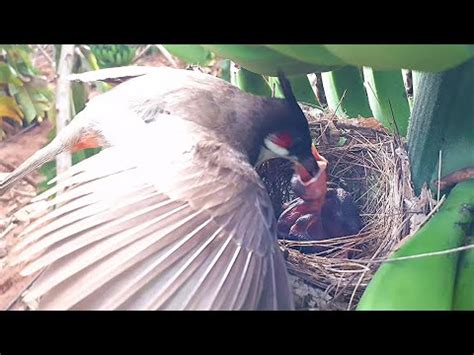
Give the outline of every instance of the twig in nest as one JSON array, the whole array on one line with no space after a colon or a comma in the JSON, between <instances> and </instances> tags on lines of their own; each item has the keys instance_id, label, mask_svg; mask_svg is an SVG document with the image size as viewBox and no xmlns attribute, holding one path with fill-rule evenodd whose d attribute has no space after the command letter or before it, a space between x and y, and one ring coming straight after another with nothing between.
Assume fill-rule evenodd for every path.
<instances>
[{"instance_id":1,"label":"twig in nest","mask_svg":"<svg viewBox=\"0 0 474 355\"><path fill-rule=\"evenodd\" d=\"M400 132L398 126L398 125L394 116L394 114L390 99L388 99L388 101L391 113L391 117L393 121L394 126L395 126L396 133L394 136L394 137L398 143L398 145L401 145Z\"/></svg>"},{"instance_id":2,"label":"twig in nest","mask_svg":"<svg viewBox=\"0 0 474 355\"><path fill-rule=\"evenodd\" d=\"M14 169L15 171L15 167L7 162L0 159L0 164L13 171ZM35 181L30 178L26 176L23 179L31 185L36 188L36 184Z\"/></svg>"},{"instance_id":3,"label":"twig in nest","mask_svg":"<svg viewBox=\"0 0 474 355\"><path fill-rule=\"evenodd\" d=\"M347 92L347 88L343 93L340 100L339 101L337 105L331 118L332 119L336 118L337 111L342 103L342 102L344 99Z\"/></svg>"},{"instance_id":4,"label":"twig in nest","mask_svg":"<svg viewBox=\"0 0 474 355\"><path fill-rule=\"evenodd\" d=\"M351 295L350 300L348 305L347 310L351 310L353 301L355 297L355 295L361 283L367 272L366 270L365 272L363 272L359 278L355 287Z\"/></svg>"},{"instance_id":5,"label":"twig in nest","mask_svg":"<svg viewBox=\"0 0 474 355\"><path fill-rule=\"evenodd\" d=\"M465 250L474 249L474 244L469 245L445 250L434 252L425 253L408 256L393 258L390 259L384 258L369 260L357 260L360 262L369 264L382 263L387 263L407 260L416 259L427 257L443 255L459 252Z\"/></svg>"},{"instance_id":6,"label":"twig in nest","mask_svg":"<svg viewBox=\"0 0 474 355\"><path fill-rule=\"evenodd\" d=\"M330 302L333 302L337 300L343 293L352 283L358 275L359 274L354 274L348 281L344 287L340 290L338 291L336 288L336 292L335 294L331 300ZM342 280L342 277L341 278ZM339 287L339 284L338 285Z\"/></svg>"},{"instance_id":7,"label":"twig in nest","mask_svg":"<svg viewBox=\"0 0 474 355\"><path fill-rule=\"evenodd\" d=\"M433 214L435 214L441 206L442 206L446 199L446 195L443 195L440 200L434 207L426 216L424 220L419 224L418 228L414 231L412 231L411 235L407 236L396 245L392 253L388 255L388 257L399 249L403 243L407 242L410 239L416 235L417 231L420 229L429 221Z\"/></svg>"},{"instance_id":8,"label":"twig in nest","mask_svg":"<svg viewBox=\"0 0 474 355\"><path fill-rule=\"evenodd\" d=\"M374 138L377 133L385 134L387 133L383 130L375 129L377 128L366 127L350 122L346 122L336 121L335 119L334 124L337 128L342 129L349 130L353 132L364 132L364 135L368 133L374 136Z\"/></svg>"}]
</instances>

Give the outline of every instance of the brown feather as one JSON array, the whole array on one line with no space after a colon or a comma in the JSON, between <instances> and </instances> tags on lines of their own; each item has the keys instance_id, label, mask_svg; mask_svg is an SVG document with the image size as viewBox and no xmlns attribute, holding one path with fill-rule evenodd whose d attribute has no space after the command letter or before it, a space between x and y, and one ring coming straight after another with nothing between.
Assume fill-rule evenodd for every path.
<instances>
[{"instance_id":1,"label":"brown feather","mask_svg":"<svg viewBox=\"0 0 474 355\"><path fill-rule=\"evenodd\" d=\"M135 142L132 146L108 148L74 167L74 173L64 177L63 185L69 189L51 201L50 206L60 205L35 222L35 228L29 230L14 259L29 261L23 274L30 274L47 266L46 270L23 297L27 303L39 299L39 309L291 309L293 305L283 258L276 242L275 225L270 199L252 166L237 152L195 124L173 117L169 127L178 144L168 147L160 139L160 132L153 132L154 144ZM219 151L215 159L208 159L199 146L204 139L209 145L209 149ZM154 165L169 167L165 170L154 169Z\"/></svg>"}]
</instances>

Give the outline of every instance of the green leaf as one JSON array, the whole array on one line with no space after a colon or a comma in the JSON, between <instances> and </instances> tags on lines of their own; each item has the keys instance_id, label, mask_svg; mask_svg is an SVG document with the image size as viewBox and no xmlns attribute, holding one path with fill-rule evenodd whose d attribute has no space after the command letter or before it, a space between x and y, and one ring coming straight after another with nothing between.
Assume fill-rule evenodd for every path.
<instances>
[{"instance_id":1,"label":"green leaf","mask_svg":"<svg viewBox=\"0 0 474 355\"><path fill-rule=\"evenodd\" d=\"M344 66L347 64L345 62L333 54L323 45L268 45L266 46L276 51L301 61L319 65L336 66Z\"/></svg>"},{"instance_id":2,"label":"green leaf","mask_svg":"<svg viewBox=\"0 0 474 355\"><path fill-rule=\"evenodd\" d=\"M22 86L23 82L18 78L18 76L12 67L6 63L0 63L0 84L8 84L16 86Z\"/></svg>"},{"instance_id":3,"label":"green leaf","mask_svg":"<svg viewBox=\"0 0 474 355\"><path fill-rule=\"evenodd\" d=\"M468 167L474 166L474 79L474 59L453 69L439 73L422 73L419 78L412 112L408 130L408 146L413 180L416 190L419 191L424 182L431 184L437 179L438 171L439 151L442 150L441 165L441 176L443 177L455 171ZM431 186L436 190L436 185Z\"/></svg>"},{"instance_id":4,"label":"green leaf","mask_svg":"<svg viewBox=\"0 0 474 355\"><path fill-rule=\"evenodd\" d=\"M20 91L22 98L21 97L22 102L18 101L23 105L29 105L31 101L33 105L34 109L30 111L29 116L25 113L26 120L29 124L34 118L44 118L51 105L51 94L48 94L49 90L45 88L38 87L33 83L28 83L21 89L24 89L24 92Z\"/></svg>"},{"instance_id":5,"label":"green leaf","mask_svg":"<svg viewBox=\"0 0 474 355\"><path fill-rule=\"evenodd\" d=\"M86 149L84 150L85 154L85 157L88 158L98 153L103 149L99 147L100 148L92 148Z\"/></svg>"},{"instance_id":6,"label":"green leaf","mask_svg":"<svg viewBox=\"0 0 474 355\"><path fill-rule=\"evenodd\" d=\"M0 122L2 117L7 117L13 120L19 124L20 125L22 125L22 121L23 115L20 108L13 97L5 96L1 96L0 99Z\"/></svg>"},{"instance_id":7,"label":"green leaf","mask_svg":"<svg viewBox=\"0 0 474 355\"><path fill-rule=\"evenodd\" d=\"M31 123L38 115L37 109L33 100L28 91L25 87L20 87L18 92L19 93L15 95L17 101L20 105L24 114L27 123Z\"/></svg>"},{"instance_id":8,"label":"green leaf","mask_svg":"<svg viewBox=\"0 0 474 355\"><path fill-rule=\"evenodd\" d=\"M416 94L417 94L420 80L422 73L423 72L416 71L412 71L413 90L413 98L415 98Z\"/></svg>"},{"instance_id":9,"label":"green leaf","mask_svg":"<svg viewBox=\"0 0 474 355\"><path fill-rule=\"evenodd\" d=\"M79 151L78 151L72 154L71 158L72 162L72 165L74 165L83 160L86 158L85 151L83 150Z\"/></svg>"},{"instance_id":10,"label":"green leaf","mask_svg":"<svg viewBox=\"0 0 474 355\"><path fill-rule=\"evenodd\" d=\"M341 136L338 141L337 144L337 146L344 146L346 144L347 140L347 139L348 138Z\"/></svg>"},{"instance_id":11,"label":"green leaf","mask_svg":"<svg viewBox=\"0 0 474 355\"><path fill-rule=\"evenodd\" d=\"M135 55L135 49L130 46L126 45L90 45L90 49L94 55L97 61L97 63L100 67L105 68L130 65ZM94 65L92 62L90 64Z\"/></svg>"},{"instance_id":12,"label":"green leaf","mask_svg":"<svg viewBox=\"0 0 474 355\"><path fill-rule=\"evenodd\" d=\"M164 45L165 48L173 55L184 61L189 64L193 64L202 66L206 66L210 64L214 59L214 54L200 45Z\"/></svg>"},{"instance_id":13,"label":"green leaf","mask_svg":"<svg viewBox=\"0 0 474 355\"><path fill-rule=\"evenodd\" d=\"M40 193L47 190L53 186L55 185L53 184L48 185L47 182L54 178L56 175L56 161L54 160L41 165L43 166L39 169L40 174L44 176L45 177L44 181L39 184L37 188Z\"/></svg>"},{"instance_id":14,"label":"green leaf","mask_svg":"<svg viewBox=\"0 0 474 355\"><path fill-rule=\"evenodd\" d=\"M268 78L268 83L270 87L274 97L279 98L284 98L284 95L278 78L276 77L271 76L269 77Z\"/></svg>"},{"instance_id":15,"label":"green leaf","mask_svg":"<svg viewBox=\"0 0 474 355\"><path fill-rule=\"evenodd\" d=\"M455 285L453 303L453 310L474 310L474 248L469 250L465 250L460 256L460 259L458 265L458 271ZM469 245L474 245L474 236L468 236L464 244Z\"/></svg>"},{"instance_id":16,"label":"green leaf","mask_svg":"<svg viewBox=\"0 0 474 355\"><path fill-rule=\"evenodd\" d=\"M230 70L231 62L229 59L224 59L220 61L220 70L221 68L220 78L228 82L232 81L231 80L230 76L231 74Z\"/></svg>"},{"instance_id":17,"label":"green leaf","mask_svg":"<svg viewBox=\"0 0 474 355\"><path fill-rule=\"evenodd\" d=\"M45 88L39 87L35 87L36 90L38 94L39 94L44 98L50 102L52 102L54 99L54 95L53 91L46 87Z\"/></svg>"},{"instance_id":18,"label":"green leaf","mask_svg":"<svg viewBox=\"0 0 474 355\"><path fill-rule=\"evenodd\" d=\"M39 71L34 68L31 62L30 56L31 50L28 46L23 46L17 45L19 46L13 46L7 50L7 63L13 67L20 75L29 76L33 77L39 74Z\"/></svg>"},{"instance_id":19,"label":"green leaf","mask_svg":"<svg viewBox=\"0 0 474 355\"><path fill-rule=\"evenodd\" d=\"M348 65L372 67L378 70L409 69L424 71L442 71L456 66L466 61L474 55L473 48L469 45L323 45L205 45L204 47L213 51L223 57L228 58L249 70L259 74L276 76L278 69L282 70L288 75L304 74L334 70L338 67Z\"/></svg>"},{"instance_id":20,"label":"green leaf","mask_svg":"<svg viewBox=\"0 0 474 355\"><path fill-rule=\"evenodd\" d=\"M294 76L287 78L290 82L292 89L297 101L304 103L315 105L319 105L319 103L309 81L307 75L302 75L298 76ZM275 87L275 97L283 98L284 96L281 90L279 81L277 77L269 77L269 83L271 88Z\"/></svg>"},{"instance_id":21,"label":"green leaf","mask_svg":"<svg viewBox=\"0 0 474 355\"><path fill-rule=\"evenodd\" d=\"M83 83L73 82L71 85L73 104L73 115L75 115L84 109L88 98L85 86Z\"/></svg>"},{"instance_id":22,"label":"green leaf","mask_svg":"<svg viewBox=\"0 0 474 355\"><path fill-rule=\"evenodd\" d=\"M265 79L260 75L249 71L244 68L240 68L237 72L235 85L244 91L251 93L255 95L271 97L272 92L270 87Z\"/></svg>"},{"instance_id":23,"label":"green leaf","mask_svg":"<svg viewBox=\"0 0 474 355\"><path fill-rule=\"evenodd\" d=\"M371 117L372 115L367 96L364 88L362 75L360 69L355 67L343 67L345 68L330 72L321 74L328 107L339 115L344 114L351 118L355 118L359 116L364 117Z\"/></svg>"},{"instance_id":24,"label":"green leaf","mask_svg":"<svg viewBox=\"0 0 474 355\"><path fill-rule=\"evenodd\" d=\"M459 271L458 264L459 253L451 253L396 261L382 264L372 279L364 293L358 305L357 310L452 310L456 275ZM432 216L429 221L401 246L390 258L391 259L447 250L461 246L465 236L465 226L472 223L473 217L467 206L474 206L474 180L459 183L451 192L446 200L437 213Z\"/></svg>"},{"instance_id":25,"label":"green leaf","mask_svg":"<svg viewBox=\"0 0 474 355\"><path fill-rule=\"evenodd\" d=\"M14 96L19 93L19 88L22 86L18 86L13 84L8 84L8 91L11 96Z\"/></svg>"},{"instance_id":26,"label":"green leaf","mask_svg":"<svg viewBox=\"0 0 474 355\"><path fill-rule=\"evenodd\" d=\"M313 90L307 75L302 75L298 76L288 77L293 90L295 96L298 101L301 102L316 105L320 105Z\"/></svg>"},{"instance_id":27,"label":"green leaf","mask_svg":"<svg viewBox=\"0 0 474 355\"><path fill-rule=\"evenodd\" d=\"M19 62L17 66L17 67L19 71L23 76L27 76L32 77L38 74L38 72L34 70L31 66L26 63L22 62Z\"/></svg>"},{"instance_id":28,"label":"green leaf","mask_svg":"<svg viewBox=\"0 0 474 355\"><path fill-rule=\"evenodd\" d=\"M248 70L258 74L273 76L277 76L279 71L283 71L287 76L298 75L331 70L337 66L323 66L304 62L285 55L270 48L260 45L204 45L204 47L214 52L219 56L230 59Z\"/></svg>"},{"instance_id":29,"label":"green leaf","mask_svg":"<svg viewBox=\"0 0 474 355\"><path fill-rule=\"evenodd\" d=\"M470 45L324 45L330 52L345 62L352 65L371 67L380 70L403 69L410 69L423 71L436 72L446 70L454 67L470 59L474 54Z\"/></svg>"},{"instance_id":30,"label":"green leaf","mask_svg":"<svg viewBox=\"0 0 474 355\"><path fill-rule=\"evenodd\" d=\"M402 74L400 70L386 71L375 70L370 68L363 67L364 83L368 97L370 106L374 116L378 120L387 128L392 132L397 132L397 128L401 136L406 136L410 111L409 105L403 80Z\"/></svg>"},{"instance_id":31,"label":"green leaf","mask_svg":"<svg viewBox=\"0 0 474 355\"><path fill-rule=\"evenodd\" d=\"M100 66L98 65L96 56L94 55L89 46L81 45L83 46L79 46L79 49L82 55L78 60L79 64L77 69L76 67L74 71L76 73L88 71L96 70L100 69Z\"/></svg>"}]
</instances>

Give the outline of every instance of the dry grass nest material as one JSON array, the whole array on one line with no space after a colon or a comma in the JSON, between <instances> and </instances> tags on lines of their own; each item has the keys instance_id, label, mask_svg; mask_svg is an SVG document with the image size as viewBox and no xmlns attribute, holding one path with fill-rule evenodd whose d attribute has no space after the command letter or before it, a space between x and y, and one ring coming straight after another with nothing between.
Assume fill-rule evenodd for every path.
<instances>
[{"instance_id":1,"label":"dry grass nest material","mask_svg":"<svg viewBox=\"0 0 474 355\"><path fill-rule=\"evenodd\" d=\"M298 308L340 309L354 309L363 292L380 264L373 259L379 260L387 257L396 250L402 240L418 229L434 206L435 202L427 190L423 190L420 196L416 197L412 188L409 164L404 142L397 136L387 132L373 119L339 119L329 113L321 113L304 105L303 109L309 121L311 132L319 152L329 161L328 169L329 187L340 187L350 192L359 210L364 226L358 235L349 236L313 242L280 241L286 257L288 269L298 280L319 290L319 300L314 301L314 291L310 294L300 290L301 299L296 299ZM293 168L288 161L277 159L263 164L259 170L272 199L276 214L281 213L281 204L293 198L290 183ZM299 245L330 246L330 252L324 255L312 254L305 254L290 247ZM351 259L344 256L349 249L351 253ZM294 284L294 288L302 287ZM298 296L298 290L294 293Z\"/></svg>"}]
</instances>

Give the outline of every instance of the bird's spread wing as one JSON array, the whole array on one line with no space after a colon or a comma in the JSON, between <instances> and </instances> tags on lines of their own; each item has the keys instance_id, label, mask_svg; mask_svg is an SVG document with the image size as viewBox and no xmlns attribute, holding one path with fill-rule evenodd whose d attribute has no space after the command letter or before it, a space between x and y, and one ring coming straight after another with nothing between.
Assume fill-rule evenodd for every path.
<instances>
[{"instance_id":1,"label":"bird's spread wing","mask_svg":"<svg viewBox=\"0 0 474 355\"><path fill-rule=\"evenodd\" d=\"M127 147L111 147L71 168L56 186L36 199L45 200L59 189L66 190L46 203L50 208L26 229L12 256L12 263L26 263L21 274L28 275L47 268L41 276L24 295L23 300L42 309L291 309L293 305L283 257L277 245L274 218L270 200L251 165L241 162L239 155L224 144L204 144L200 138L189 139L190 123L180 125L169 119L170 128L161 127L153 134L154 142L143 140ZM163 143L171 136L175 143L170 146Z\"/></svg>"}]
</instances>

